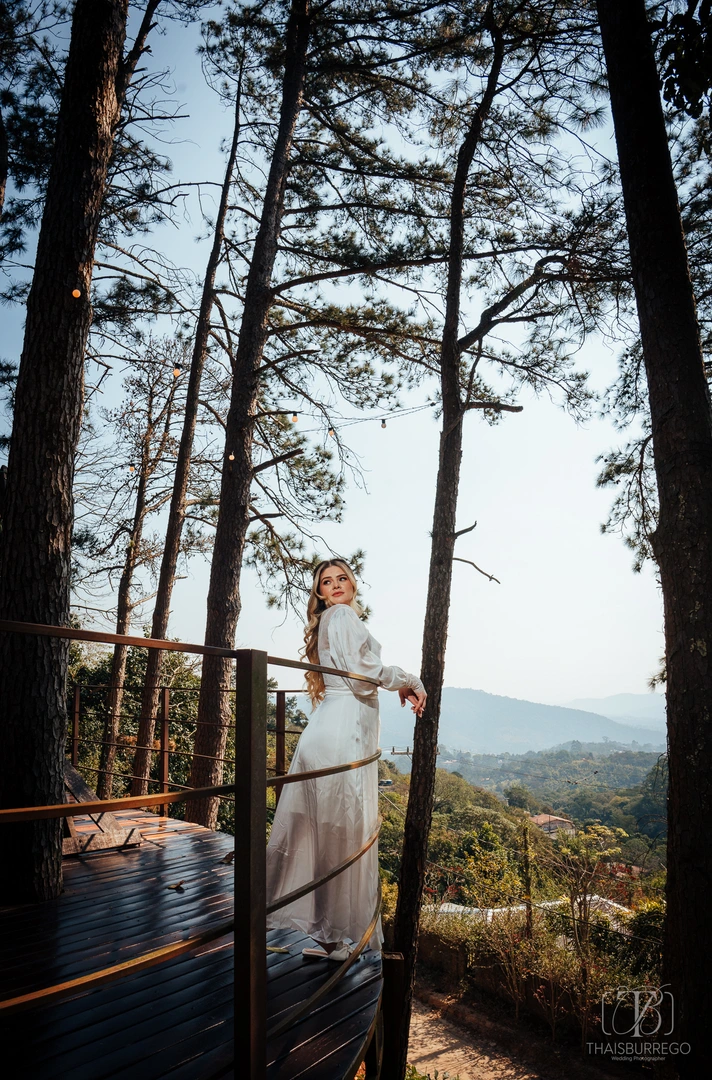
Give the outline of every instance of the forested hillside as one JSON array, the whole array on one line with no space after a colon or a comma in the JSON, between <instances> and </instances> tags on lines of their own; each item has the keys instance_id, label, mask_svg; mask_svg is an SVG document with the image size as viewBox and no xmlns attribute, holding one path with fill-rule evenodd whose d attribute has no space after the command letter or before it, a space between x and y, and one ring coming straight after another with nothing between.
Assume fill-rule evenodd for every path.
<instances>
[{"instance_id":1,"label":"forested hillside","mask_svg":"<svg viewBox=\"0 0 712 1080\"><path fill-rule=\"evenodd\" d=\"M610 747L606 744L580 744L573 742L567 746L525 755L474 755L466 752L454 755L443 746L439 762L442 769L461 776L470 783L496 795L511 806L525 809L531 814L545 813L560 814L582 824L598 821L609 826L623 829L630 835L641 834L655 840L665 835L665 801L667 789L667 764L665 756L657 753ZM399 767L406 758L397 758Z\"/></svg>"}]
</instances>

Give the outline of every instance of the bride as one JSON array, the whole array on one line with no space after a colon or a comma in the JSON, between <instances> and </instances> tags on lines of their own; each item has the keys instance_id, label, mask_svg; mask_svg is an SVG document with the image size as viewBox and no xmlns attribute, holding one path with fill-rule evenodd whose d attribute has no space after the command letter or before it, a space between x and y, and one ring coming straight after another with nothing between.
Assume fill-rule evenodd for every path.
<instances>
[{"instance_id":1,"label":"bride","mask_svg":"<svg viewBox=\"0 0 712 1080\"><path fill-rule=\"evenodd\" d=\"M267 851L267 904L334 869L372 836L378 825L378 764L373 764L341 773L285 785L275 815ZM381 663L380 646L360 619L356 578L345 560L335 559L322 562L316 569L307 609L303 656L310 663L337 668L366 676L383 689L398 691L402 705L409 702L415 715L422 715L427 696L419 677ZM379 733L378 687L374 684L316 672L306 673L307 691L316 709L299 741L289 773L315 770L366 758L377 752ZM371 923L378 897L378 862L376 843L355 863L326 884L268 916L268 928L299 929L317 941L319 948L303 950L306 956L345 960ZM368 944L379 952L383 938L380 918Z\"/></svg>"}]
</instances>

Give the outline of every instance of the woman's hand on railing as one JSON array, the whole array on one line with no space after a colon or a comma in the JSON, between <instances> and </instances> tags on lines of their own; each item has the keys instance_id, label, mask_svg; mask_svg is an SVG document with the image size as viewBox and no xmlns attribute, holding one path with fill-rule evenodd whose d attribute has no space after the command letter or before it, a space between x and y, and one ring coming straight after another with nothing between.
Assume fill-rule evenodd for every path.
<instances>
[{"instance_id":1,"label":"woman's hand on railing","mask_svg":"<svg viewBox=\"0 0 712 1080\"><path fill-rule=\"evenodd\" d=\"M427 699L427 695L424 689L420 690L412 688L398 689L401 706L405 706L407 703L411 705L411 709L415 713L417 717L421 717L424 710Z\"/></svg>"}]
</instances>

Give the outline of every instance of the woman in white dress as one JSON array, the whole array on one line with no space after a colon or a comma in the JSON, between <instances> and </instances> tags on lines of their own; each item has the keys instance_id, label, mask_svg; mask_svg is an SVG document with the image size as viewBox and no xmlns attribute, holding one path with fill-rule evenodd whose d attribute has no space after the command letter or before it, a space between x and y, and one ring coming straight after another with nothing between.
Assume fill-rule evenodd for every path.
<instances>
[{"instance_id":1,"label":"woman in white dress","mask_svg":"<svg viewBox=\"0 0 712 1080\"><path fill-rule=\"evenodd\" d=\"M308 662L365 675L379 685L310 671L305 675L311 703L317 707L299 741L289 773L315 770L366 758L376 753L379 737L378 688L398 691L403 706L408 702L419 717L427 699L421 679L396 667L385 667L380 658L380 646L360 619L361 609L356 599L357 583L350 566L339 558L318 565L308 605L303 655ZM359 769L285 785L276 811L267 850L267 900L268 904L329 872L364 845L378 826L378 766L376 762ZM345 960L368 927L375 911L378 893L378 859L376 843L355 864L314 891L271 914L267 927L302 930L318 943L319 948L305 950L306 955ZM380 918L368 945L379 952L383 939Z\"/></svg>"}]
</instances>

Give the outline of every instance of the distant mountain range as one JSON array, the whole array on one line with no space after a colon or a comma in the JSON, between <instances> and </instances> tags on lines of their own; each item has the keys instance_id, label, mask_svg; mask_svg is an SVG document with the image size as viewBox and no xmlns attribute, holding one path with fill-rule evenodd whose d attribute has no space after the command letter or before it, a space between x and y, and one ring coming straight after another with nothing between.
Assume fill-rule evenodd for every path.
<instances>
[{"instance_id":1,"label":"distant mountain range","mask_svg":"<svg viewBox=\"0 0 712 1080\"><path fill-rule=\"evenodd\" d=\"M656 693L646 694L619 694L601 698L592 698L578 699L565 703L566 707L593 712L621 722L666 730L666 707L664 695Z\"/></svg>"},{"instance_id":2,"label":"distant mountain range","mask_svg":"<svg viewBox=\"0 0 712 1080\"><path fill-rule=\"evenodd\" d=\"M648 724L639 715L627 722L578 707L553 706L499 696L474 689L447 687L443 691L441 719L438 741L450 748L477 753L523 753L547 749L574 740L589 743L611 741L629 745L635 742L638 749L661 750L665 749L665 731L658 717L651 717ZM410 708L401 709L397 694L381 692L380 696L381 716L381 746L386 754L391 747L402 749L412 744L414 719ZM618 702L622 699L648 700L645 695L617 695L613 698L599 699L600 703Z\"/></svg>"}]
</instances>

